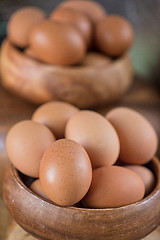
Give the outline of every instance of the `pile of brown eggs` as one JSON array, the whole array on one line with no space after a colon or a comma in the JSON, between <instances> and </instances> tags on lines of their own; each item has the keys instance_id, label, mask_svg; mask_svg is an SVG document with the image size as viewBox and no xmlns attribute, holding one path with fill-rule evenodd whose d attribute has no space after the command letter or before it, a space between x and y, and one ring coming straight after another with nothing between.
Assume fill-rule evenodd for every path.
<instances>
[{"instance_id":1,"label":"pile of brown eggs","mask_svg":"<svg viewBox=\"0 0 160 240\"><path fill-rule=\"evenodd\" d=\"M145 166L154 156L157 150L158 141L156 133L150 123L140 114L134 110L123 107L119 107L111 110L104 116L96 112L88 110L80 110L72 105L62 102L49 102L39 107L34 113L31 120L22 121L13 126L8 133L6 140L6 147L9 158L15 167L22 173L36 179L29 188L44 198L49 199L61 206L71 206L81 202L84 207L95 208L100 208L119 207L134 203L140 200L154 189L155 179L153 172Z\"/></svg>"},{"instance_id":2,"label":"pile of brown eggs","mask_svg":"<svg viewBox=\"0 0 160 240\"><path fill-rule=\"evenodd\" d=\"M9 41L15 46L20 48L29 56L45 63L56 65L69 65L80 64L83 60L87 52L92 49L100 51L110 57L118 57L124 54L131 46L133 42L134 34L131 24L123 17L116 15L108 15L105 10L101 5L94 1L76 0L78 1L70 0L61 3L51 14L48 18L42 9L34 7L25 7L17 11L12 15L8 24L7 31Z\"/></svg>"}]
</instances>

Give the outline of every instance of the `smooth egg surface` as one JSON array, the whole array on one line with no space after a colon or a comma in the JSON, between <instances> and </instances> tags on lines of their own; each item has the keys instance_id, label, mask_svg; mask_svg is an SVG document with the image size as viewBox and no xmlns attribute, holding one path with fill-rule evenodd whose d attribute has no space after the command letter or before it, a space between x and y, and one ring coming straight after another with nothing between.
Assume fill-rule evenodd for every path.
<instances>
[{"instance_id":1,"label":"smooth egg surface","mask_svg":"<svg viewBox=\"0 0 160 240\"><path fill-rule=\"evenodd\" d=\"M109 15L97 23L95 27L94 36L95 46L100 50L108 55L112 57L117 57L125 53L131 46L133 42L134 38L134 32L132 27L130 23L124 18L120 16L116 15Z\"/></svg>"},{"instance_id":2,"label":"smooth egg surface","mask_svg":"<svg viewBox=\"0 0 160 240\"><path fill-rule=\"evenodd\" d=\"M50 64L61 65L69 65L76 64L80 63L83 59L86 53L86 45L85 41L82 36L76 28L69 24L65 23L63 23L51 20L45 20L39 24L34 27L31 32L30 39L30 45L32 49L41 61L43 61Z\"/></svg>"},{"instance_id":3,"label":"smooth egg surface","mask_svg":"<svg viewBox=\"0 0 160 240\"><path fill-rule=\"evenodd\" d=\"M119 140L117 134L115 130L111 124L104 117L98 113L92 111L84 110L85 111L80 111L77 113L72 117L71 117L66 126L66 131L65 135L67 139L70 139L75 141L79 143L84 147L88 154L90 158L92 165L93 168L95 168L106 165L111 165L115 163L118 157L119 153L119 147L120 149Z\"/></svg>"},{"instance_id":4,"label":"smooth egg surface","mask_svg":"<svg viewBox=\"0 0 160 240\"><path fill-rule=\"evenodd\" d=\"M145 189L144 183L143 182L140 176L139 176L134 172L128 169L118 166L107 166L99 168L98 168L93 171L93 174L91 186L88 192L82 201L85 207L94 208L111 208L120 207L134 203L142 199L144 195Z\"/></svg>"},{"instance_id":5,"label":"smooth egg surface","mask_svg":"<svg viewBox=\"0 0 160 240\"><path fill-rule=\"evenodd\" d=\"M29 39L30 33L33 27L45 19L46 15L45 15L44 11L39 8L35 7L26 7L22 8L13 13L8 23L7 30L8 37L11 42L17 46L23 48L28 46L29 44Z\"/></svg>"},{"instance_id":6,"label":"smooth egg surface","mask_svg":"<svg viewBox=\"0 0 160 240\"><path fill-rule=\"evenodd\" d=\"M32 117L32 120L41 123L45 125L52 131L56 138L57 139L64 138L65 132L65 127L67 123L67 122L73 115L79 111L80 110L76 107L68 103L59 101L54 101L43 104L38 108L37 108Z\"/></svg>"},{"instance_id":7,"label":"smooth egg surface","mask_svg":"<svg viewBox=\"0 0 160 240\"><path fill-rule=\"evenodd\" d=\"M81 33L85 40L88 46L89 45L90 45L93 31L91 22L89 18L87 16L80 12L76 11L72 9L66 8L59 8L52 12L52 13L50 18L56 21L58 21L71 24Z\"/></svg>"},{"instance_id":8,"label":"smooth egg surface","mask_svg":"<svg viewBox=\"0 0 160 240\"><path fill-rule=\"evenodd\" d=\"M9 131L6 138L6 148L8 156L10 160L17 169L23 173L29 176L37 178L39 175L39 170L40 162L45 151L55 140L55 138L51 131L45 126L39 123L34 122L30 120L24 120L14 125Z\"/></svg>"},{"instance_id":9,"label":"smooth egg surface","mask_svg":"<svg viewBox=\"0 0 160 240\"><path fill-rule=\"evenodd\" d=\"M87 192L90 186L92 178L92 170L90 160L87 153L81 145L71 140L65 139L60 139L51 145L45 152L42 159L40 166L40 179L41 185L48 198L59 205L64 206L73 205L79 202L84 196Z\"/></svg>"},{"instance_id":10,"label":"smooth egg surface","mask_svg":"<svg viewBox=\"0 0 160 240\"><path fill-rule=\"evenodd\" d=\"M141 115L141 114L134 110L124 107L119 107L109 111L106 115L106 117L116 130L117 133L120 141L120 154L119 158L123 163L130 164L136 164L140 165L144 164L148 162L153 158L156 153L158 145L158 138L156 133L154 129L147 119Z\"/></svg>"},{"instance_id":11,"label":"smooth egg surface","mask_svg":"<svg viewBox=\"0 0 160 240\"><path fill-rule=\"evenodd\" d=\"M79 0L73 1L75 0L71 0L63 2L58 6L63 7L70 8L74 10L76 10L85 14L89 17L93 24L102 19L106 14L106 12L102 5L95 1Z\"/></svg>"},{"instance_id":12,"label":"smooth egg surface","mask_svg":"<svg viewBox=\"0 0 160 240\"><path fill-rule=\"evenodd\" d=\"M125 165L124 167L133 171L139 175L142 179L145 185L145 196L146 196L154 189L155 185L155 177L152 171L146 167L145 166L135 165Z\"/></svg>"},{"instance_id":13,"label":"smooth egg surface","mask_svg":"<svg viewBox=\"0 0 160 240\"><path fill-rule=\"evenodd\" d=\"M38 178L37 180L36 180L31 184L29 188L35 193L40 196L43 197L43 198L48 200L48 198L44 191L43 190L41 186L40 181Z\"/></svg>"}]
</instances>

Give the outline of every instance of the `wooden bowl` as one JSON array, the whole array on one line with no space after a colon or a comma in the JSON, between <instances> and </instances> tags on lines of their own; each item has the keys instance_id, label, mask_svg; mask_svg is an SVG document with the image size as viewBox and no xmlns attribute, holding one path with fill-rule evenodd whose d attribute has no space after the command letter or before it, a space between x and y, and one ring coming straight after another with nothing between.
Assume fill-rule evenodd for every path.
<instances>
[{"instance_id":1,"label":"wooden bowl","mask_svg":"<svg viewBox=\"0 0 160 240\"><path fill-rule=\"evenodd\" d=\"M112 60L102 54L96 53L88 53L81 65L66 67L48 65L38 61L28 56L11 45L8 40L5 40L1 48L0 60L1 70L0 69L2 85L7 89L29 101L37 104L41 104L47 101L54 100L60 100L68 102L82 108L87 108L99 106L108 103L112 102L120 98L129 87L133 78L133 72L131 60L128 53L117 60Z\"/></svg>"},{"instance_id":2,"label":"wooden bowl","mask_svg":"<svg viewBox=\"0 0 160 240\"><path fill-rule=\"evenodd\" d=\"M11 215L20 226L37 238L44 240L102 240L137 240L146 236L158 226L160 222L160 164L158 159L154 158L149 164L150 170L151 168L156 177L156 185L153 191L146 197L142 200L136 203L122 207L117 208L99 209L90 209L70 207L61 207L54 204L33 193L30 189L27 188L27 177L23 178L13 166L10 167L6 173L4 184L4 201Z\"/></svg>"}]
</instances>

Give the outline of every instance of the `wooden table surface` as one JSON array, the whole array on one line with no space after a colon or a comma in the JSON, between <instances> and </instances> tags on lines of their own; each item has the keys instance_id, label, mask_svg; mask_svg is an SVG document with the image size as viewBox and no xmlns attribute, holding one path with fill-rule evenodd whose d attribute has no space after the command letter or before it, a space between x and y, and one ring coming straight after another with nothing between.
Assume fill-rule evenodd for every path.
<instances>
[{"instance_id":1,"label":"wooden table surface","mask_svg":"<svg viewBox=\"0 0 160 240\"><path fill-rule=\"evenodd\" d=\"M0 239L4 239L5 234L5 240L34 240L34 238L30 236L26 233L13 221L10 226L6 232L10 219L8 212L5 207L2 198L2 185L5 169L8 167L9 163L5 150L5 140L6 134L10 127L17 122L24 119L30 119L31 115L37 106L26 102L11 94L6 91L0 86ZM143 79L139 77L135 77L135 80L130 90L122 97L120 101L109 106L104 106L100 108L95 110L103 114L109 109L116 106L127 106L139 111L152 123L156 130L160 139L160 91L156 88L147 84ZM160 240L160 228L159 228L144 239L146 240ZM157 154L160 159L160 148L159 146Z\"/></svg>"}]
</instances>

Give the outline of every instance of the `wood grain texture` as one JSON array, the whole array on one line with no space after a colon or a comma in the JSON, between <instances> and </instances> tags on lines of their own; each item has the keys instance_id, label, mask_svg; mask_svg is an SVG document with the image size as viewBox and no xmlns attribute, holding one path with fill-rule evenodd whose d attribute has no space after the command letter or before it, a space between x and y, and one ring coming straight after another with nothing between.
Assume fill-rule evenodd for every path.
<instances>
[{"instance_id":1,"label":"wood grain texture","mask_svg":"<svg viewBox=\"0 0 160 240\"><path fill-rule=\"evenodd\" d=\"M10 216L8 210L6 208L3 200L1 196L0 198L0 238L1 240L5 239L3 238L5 233L7 229L7 227L10 221Z\"/></svg>"},{"instance_id":2,"label":"wood grain texture","mask_svg":"<svg viewBox=\"0 0 160 240\"><path fill-rule=\"evenodd\" d=\"M160 214L159 216L160 209L160 164L158 159L154 158L150 163L149 166L155 174L157 180L156 185L152 193L140 201L133 204L118 208L98 209L91 209L67 207L62 207L55 205L50 201L44 199L35 194L26 187L28 179L19 175L16 169L12 165L7 172L4 181L4 201L11 215L15 220L19 224L28 232L42 240L64 240L65 238L69 240L107 240L119 240L117 239L126 240L138 240L146 236L160 225ZM22 181L23 178L24 184Z\"/></svg>"},{"instance_id":3,"label":"wood grain texture","mask_svg":"<svg viewBox=\"0 0 160 240\"><path fill-rule=\"evenodd\" d=\"M14 47L7 40L2 44L0 57L1 67L1 77L2 83L5 88L31 102L40 104L50 100L60 100L68 102L82 108L86 108L100 105L112 102L120 98L124 94L131 84L133 77L133 72L131 60L129 56L125 55L116 60L109 61L104 61L105 56L97 53L97 58L94 54L94 64L92 58L86 62L82 62L81 65L64 67L58 66L54 66L39 62L25 55ZM103 62L102 65L98 63Z\"/></svg>"},{"instance_id":4,"label":"wood grain texture","mask_svg":"<svg viewBox=\"0 0 160 240\"><path fill-rule=\"evenodd\" d=\"M35 238L22 229L13 219L9 226L6 233L4 238L2 239L5 240L16 240L14 239L19 240L36 240L36 238ZM141 240L159 240L160 238L160 228L159 226L156 230L151 233L146 237Z\"/></svg>"},{"instance_id":5,"label":"wood grain texture","mask_svg":"<svg viewBox=\"0 0 160 240\"><path fill-rule=\"evenodd\" d=\"M17 224L16 223L14 220L12 220L3 239L4 240L33 240L37 239L33 237L25 231Z\"/></svg>"}]
</instances>

